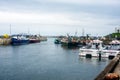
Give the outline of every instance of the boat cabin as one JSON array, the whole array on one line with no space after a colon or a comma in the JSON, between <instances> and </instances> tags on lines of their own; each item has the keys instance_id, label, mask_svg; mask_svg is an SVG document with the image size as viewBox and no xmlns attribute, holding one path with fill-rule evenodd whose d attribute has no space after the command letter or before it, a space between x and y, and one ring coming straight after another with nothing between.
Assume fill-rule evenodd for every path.
<instances>
[{"instance_id":1,"label":"boat cabin","mask_svg":"<svg viewBox=\"0 0 120 80\"><path fill-rule=\"evenodd\" d=\"M108 49L116 50L120 50L120 41L116 40L112 40L114 41L111 41L109 47L108 45Z\"/></svg>"}]
</instances>

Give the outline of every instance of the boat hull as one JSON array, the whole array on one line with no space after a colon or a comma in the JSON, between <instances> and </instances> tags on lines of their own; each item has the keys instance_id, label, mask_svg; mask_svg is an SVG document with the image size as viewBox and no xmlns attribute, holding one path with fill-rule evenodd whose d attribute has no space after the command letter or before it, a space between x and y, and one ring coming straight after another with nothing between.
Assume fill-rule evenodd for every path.
<instances>
[{"instance_id":1,"label":"boat hull","mask_svg":"<svg viewBox=\"0 0 120 80\"><path fill-rule=\"evenodd\" d=\"M41 41L39 40L32 39L28 41L30 42L28 43L39 43Z\"/></svg>"},{"instance_id":2,"label":"boat hull","mask_svg":"<svg viewBox=\"0 0 120 80\"><path fill-rule=\"evenodd\" d=\"M76 42L67 42L69 43L65 42L61 42L62 45L65 46L78 46L80 44Z\"/></svg>"}]
</instances>

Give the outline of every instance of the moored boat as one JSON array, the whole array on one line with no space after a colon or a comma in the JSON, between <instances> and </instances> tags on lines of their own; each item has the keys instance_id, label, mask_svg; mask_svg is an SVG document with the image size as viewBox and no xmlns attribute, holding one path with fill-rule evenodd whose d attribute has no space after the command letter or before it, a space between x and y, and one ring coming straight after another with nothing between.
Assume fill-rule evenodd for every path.
<instances>
[{"instance_id":1,"label":"moored boat","mask_svg":"<svg viewBox=\"0 0 120 80\"><path fill-rule=\"evenodd\" d=\"M91 44L91 47L87 48L80 48L80 52L79 55L83 57L89 57L89 58L93 57L97 57L98 59L98 57L107 58L111 59L115 57L120 51L113 49L112 50L113 44L109 45L109 48L108 46L106 47L101 46L104 44L102 44L103 42L99 40L93 40ZM87 47L88 47L88 46L87 45ZM119 45L119 47L120 47L120 46Z\"/></svg>"},{"instance_id":2,"label":"moored boat","mask_svg":"<svg viewBox=\"0 0 120 80\"><path fill-rule=\"evenodd\" d=\"M29 37L29 43L38 43L42 40L40 40L40 36L38 35L29 35L28 39Z\"/></svg>"},{"instance_id":3,"label":"moored boat","mask_svg":"<svg viewBox=\"0 0 120 80\"><path fill-rule=\"evenodd\" d=\"M61 42L61 40L62 39L58 38L54 40L55 45L56 44L60 44Z\"/></svg>"},{"instance_id":4,"label":"moored boat","mask_svg":"<svg viewBox=\"0 0 120 80\"><path fill-rule=\"evenodd\" d=\"M94 40L90 42L89 45L88 45L85 47L80 48L80 51L79 56L84 57L90 57L88 58L95 57L99 57L99 53L103 48L102 41L98 40ZM104 55L100 55L103 57L104 57Z\"/></svg>"},{"instance_id":5,"label":"moored boat","mask_svg":"<svg viewBox=\"0 0 120 80\"><path fill-rule=\"evenodd\" d=\"M118 55L116 54L119 54L120 50L120 41L116 40L114 40L110 42L108 46L106 46L106 48L102 50L102 54L106 54L106 56L110 58L113 58Z\"/></svg>"},{"instance_id":6,"label":"moored boat","mask_svg":"<svg viewBox=\"0 0 120 80\"><path fill-rule=\"evenodd\" d=\"M27 38L25 37L27 36L21 35L15 35L17 36L13 36L11 39L11 44L13 45L17 45L28 44L29 43L29 39Z\"/></svg>"},{"instance_id":7,"label":"moored boat","mask_svg":"<svg viewBox=\"0 0 120 80\"><path fill-rule=\"evenodd\" d=\"M61 44L65 46L79 46L79 41L76 39L72 37L68 36L69 37L64 38L61 40Z\"/></svg>"}]
</instances>

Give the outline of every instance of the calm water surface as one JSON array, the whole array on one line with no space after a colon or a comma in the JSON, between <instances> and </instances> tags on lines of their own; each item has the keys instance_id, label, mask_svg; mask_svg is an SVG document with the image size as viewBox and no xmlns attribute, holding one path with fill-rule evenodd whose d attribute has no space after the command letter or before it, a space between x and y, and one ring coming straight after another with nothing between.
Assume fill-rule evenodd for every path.
<instances>
[{"instance_id":1,"label":"calm water surface","mask_svg":"<svg viewBox=\"0 0 120 80\"><path fill-rule=\"evenodd\" d=\"M78 56L79 52L79 48L70 48L63 47L60 45L58 45L54 44L54 39L48 39L48 41L39 43L26 45L16 46L0 46L0 80L92 80L102 71L104 67L108 64L109 60L103 59L101 60L103 61L97 61L99 60L94 58L92 59L87 59L81 58Z\"/></svg>"}]
</instances>

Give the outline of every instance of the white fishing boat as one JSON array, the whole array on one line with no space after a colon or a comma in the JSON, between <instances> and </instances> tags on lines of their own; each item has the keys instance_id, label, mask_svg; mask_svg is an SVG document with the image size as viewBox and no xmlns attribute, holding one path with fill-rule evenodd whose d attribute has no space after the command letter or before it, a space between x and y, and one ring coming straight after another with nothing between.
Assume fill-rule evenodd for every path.
<instances>
[{"instance_id":1,"label":"white fishing boat","mask_svg":"<svg viewBox=\"0 0 120 80\"><path fill-rule=\"evenodd\" d=\"M113 44L113 40L111 43L110 41L110 45L105 47L103 47L103 42L99 40L93 40L91 43L91 47L89 48L80 48L80 52L79 55L83 57L90 57L88 58L94 57L98 57L107 58L111 59L115 57L120 51L119 52L120 47L120 43L116 42L118 43L114 42Z\"/></svg>"},{"instance_id":2,"label":"white fishing boat","mask_svg":"<svg viewBox=\"0 0 120 80\"><path fill-rule=\"evenodd\" d=\"M118 56L116 55L120 53L120 41L116 40L114 40L110 42L110 45L106 46L107 47L102 50L102 54L105 54L103 55L109 58L112 58L116 56Z\"/></svg>"},{"instance_id":3,"label":"white fishing boat","mask_svg":"<svg viewBox=\"0 0 120 80\"><path fill-rule=\"evenodd\" d=\"M103 47L103 42L99 40L95 40L91 41L88 45L88 46L80 48L80 51L79 56L86 57L90 57L88 58L95 57L99 57L99 53L102 51ZM104 54L100 55L103 56L103 55Z\"/></svg>"}]
</instances>

